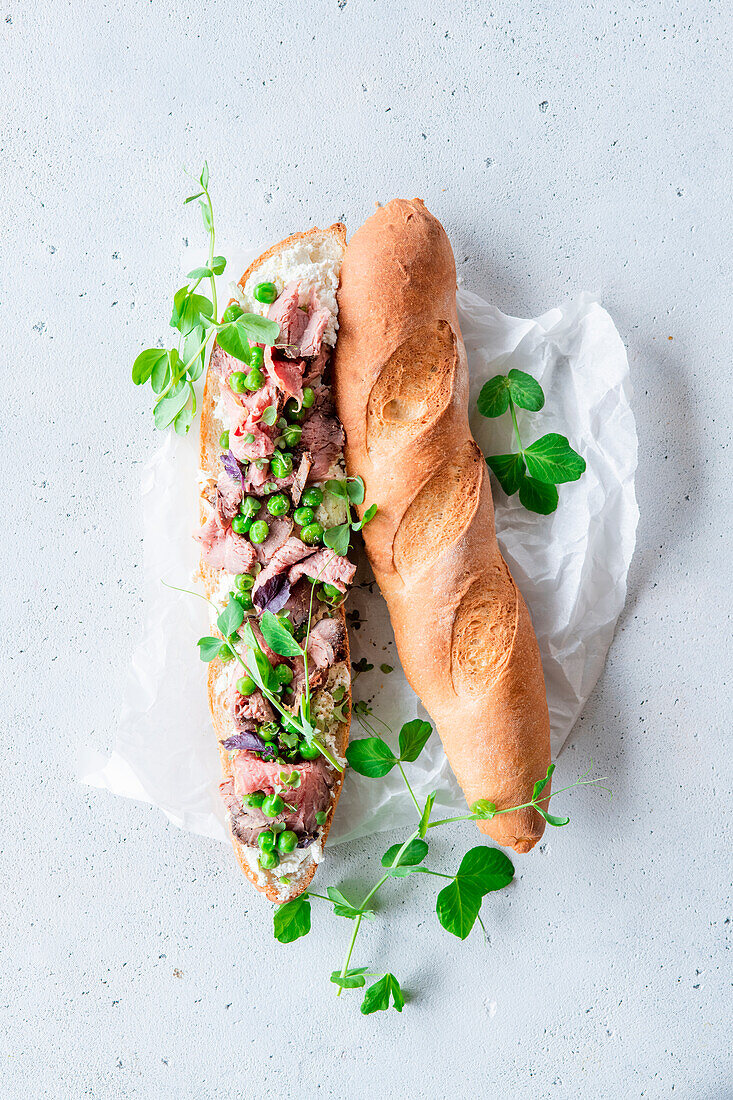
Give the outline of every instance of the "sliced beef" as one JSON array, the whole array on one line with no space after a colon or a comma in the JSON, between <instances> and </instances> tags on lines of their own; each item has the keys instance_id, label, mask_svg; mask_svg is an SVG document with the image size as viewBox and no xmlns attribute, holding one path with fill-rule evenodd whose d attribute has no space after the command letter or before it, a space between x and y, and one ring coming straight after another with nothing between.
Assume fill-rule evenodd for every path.
<instances>
[{"instance_id":1,"label":"sliced beef","mask_svg":"<svg viewBox=\"0 0 733 1100\"><path fill-rule=\"evenodd\" d=\"M249 728L248 723L254 722L260 724L264 724L272 722L275 716L272 708L261 692L257 691L248 696L243 696L234 688L232 694L231 710L238 730L242 726L243 730Z\"/></svg>"},{"instance_id":2,"label":"sliced beef","mask_svg":"<svg viewBox=\"0 0 733 1100\"><path fill-rule=\"evenodd\" d=\"M321 377L328 363L330 356L330 351L326 345L322 345L316 358L308 362L304 373L303 380L304 385L309 385Z\"/></svg>"},{"instance_id":3,"label":"sliced beef","mask_svg":"<svg viewBox=\"0 0 733 1100\"><path fill-rule=\"evenodd\" d=\"M267 522L269 530L268 536L263 542L255 546L255 552L260 563L266 565L277 551L285 544L291 534L294 525L292 518L287 516L273 517L265 509L261 509L259 516Z\"/></svg>"},{"instance_id":4,"label":"sliced beef","mask_svg":"<svg viewBox=\"0 0 733 1100\"><path fill-rule=\"evenodd\" d=\"M317 832L316 813L326 811L330 803L331 790L334 780L334 771L322 758L291 765L264 762L249 753L238 753L232 763L234 774L234 793L241 798L255 791L273 792L276 784L280 784L280 772L299 771L301 781L299 787L289 789L281 795L284 801L291 804L295 809L287 809L275 819L300 835ZM254 812L247 816L254 818ZM268 823L268 819L264 819L263 824Z\"/></svg>"},{"instance_id":5,"label":"sliced beef","mask_svg":"<svg viewBox=\"0 0 733 1100\"><path fill-rule=\"evenodd\" d=\"M307 621L309 615L312 586L305 576L298 581L292 588L288 582L285 586L288 593L286 601L282 604L282 609L288 612L292 625L297 628ZM313 607L316 608L318 602L314 597Z\"/></svg>"},{"instance_id":6,"label":"sliced beef","mask_svg":"<svg viewBox=\"0 0 733 1100\"><path fill-rule=\"evenodd\" d=\"M223 569L231 573L244 573L249 571L256 560L256 556L252 545L247 539L233 532L230 527L223 526L217 514L212 514L201 529L194 537L201 543L203 560L214 569Z\"/></svg>"},{"instance_id":7,"label":"sliced beef","mask_svg":"<svg viewBox=\"0 0 733 1100\"><path fill-rule=\"evenodd\" d=\"M280 333L277 341L279 346L285 346L285 354L297 356L300 339L308 323L307 314L299 308L299 295L300 283L296 280L287 284L282 292L269 308L268 317L280 325Z\"/></svg>"},{"instance_id":8,"label":"sliced beef","mask_svg":"<svg viewBox=\"0 0 733 1100\"><path fill-rule=\"evenodd\" d=\"M327 309L315 308L309 312L308 321L300 342L300 354L307 358L314 358L319 354L324 333L330 320L330 314Z\"/></svg>"},{"instance_id":9,"label":"sliced beef","mask_svg":"<svg viewBox=\"0 0 733 1100\"><path fill-rule=\"evenodd\" d=\"M300 707L300 701L305 688L305 664L302 657L296 657L289 660L294 673L290 686L290 693L287 697L286 708L296 714ZM324 667L320 668L309 660L308 673L309 690L311 694L324 685L328 675L328 669Z\"/></svg>"},{"instance_id":10,"label":"sliced beef","mask_svg":"<svg viewBox=\"0 0 733 1100\"><path fill-rule=\"evenodd\" d=\"M230 430L230 451L241 463L269 457L275 450L275 441L277 429L248 421L234 430Z\"/></svg>"},{"instance_id":11,"label":"sliced beef","mask_svg":"<svg viewBox=\"0 0 733 1100\"><path fill-rule=\"evenodd\" d=\"M288 580L292 586L301 576L309 576L337 587L342 593L346 591L346 587L353 579L357 566L346 558L336 554L334 550L324 549L313 553L292 565L288 572Z\"/></svg>"},{"instance_id":12,"label":"sliced beef","mask_svg":"<svg viewBox=\"0 0 733 1100\"><path fill-rule=\"evenodd\" d=\"M265 369L269 379L285 394L296 399L299 405L302 403L303 391L303 376L305 365L303 359L285 359L268 347L265 351L264 360Z\"/></svg>"},{"instance_id":13,"label":"sliced beef","mask_svg":"<svg viewBox=\"0 0 733 1100\"><path fill-rule=\"evenodd\" d=\"M241 365L236 359L224 351L219 345L215 345L211 355L210 363L210 367L221 380L228 387L228 381L232 373L240 369Z\"/></svg>"},{"instance_id":14,"label":"sliced beef","mask_svg":"<svg viewBox=\"0 0 733 1100\"><path fill-rule=\"evenodd\" d=\"M269 475L268 468L266 464L259 466L254 462L250 464L244 477L244 493L255 493L263 487L269 479Z\"/></svg>"},{"instance_id":15,"label":"sliced beef","mask_svg":"<svg viewBox=\"0 0 733 1100\"><path fill-rule=\"evenodd\" d=\"M216 510L221 520L225 523L231 520L238 510L243 494L243 477L237 462L229 452L219 456L224 468L219 476L216 486Z\"/></svg>"},{"instance_id":16,"label":"sliced beef","mask_svg":"<svg viewBox=\"0 0 733 1100\"><path fill-rule=\"evenodd\" d=\"M305 451L301 456L298 468L293 478L290 493L292 501L295 506L299 504L301 496L306 484L312 463L310 452Z\"/></svg>"},{"instance_id":17,"label":"sliced beef","mask_svg":"<svg viewBox=\"0 0 733 1100\"><path fill-rule=\"evenodd\" d=\"M287 573L291 566L313 552L312 548L303 543L299 538L291 536L274 554L263 570L259 573L252 590L252 596L255 606L261 609L280 591L287 578Z\"/></svg>"},{"instance_id":18,"label":"sliced beef","mask_svg":"<svg viewBox=\"0 0 733 1100\"><path fill-rule=\"evenodd\" d=\"M314 405L311 413L304 422L299 446L302 451L309 451L312 457L312 464L309 474L309 481L319 481L326 477L331 466L343 451L345 438L343 429L330 402Z\"/></svg>"},{"instance_id":19,"label":"sliced beef","mask_svg":"<svg viewBox=\"0 0 733 1100\"><path fill-rule=\"evenodd\" d=\"M342 654L345 633L343 625L340 619L323 618L312 627L308 639L307 651L309 659L319 668L329 668Z\"/></svg>"}]
</instances>

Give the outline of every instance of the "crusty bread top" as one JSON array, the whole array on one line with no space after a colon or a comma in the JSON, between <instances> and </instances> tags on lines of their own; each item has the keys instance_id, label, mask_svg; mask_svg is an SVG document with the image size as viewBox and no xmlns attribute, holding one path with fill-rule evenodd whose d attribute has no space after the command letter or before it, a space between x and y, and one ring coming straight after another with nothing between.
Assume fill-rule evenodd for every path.
<instances>
[{"instance_id":1,"label":"crusty bread top","mask_svg":"<svg viewBox=\"0 0 733 1100\"><path fill-rule=\"evenodd\" d=\"M367 484L366 504L377 503L378 513L364 531L366 549L389 608L401 660L408 679L436 723L450 761L469 803L484 797L502 808L530 801L534 781L545 776L550 759L549 722L540 657L529 614L497 546L489 477L484 458L471 436L468 419L468 365L457 319L455 265L450 244L440 224L418 199L391 201L364 224L349 243L342 267L339 297L340 334L334 366L337 408L347 433L348 473L361 475ZM535 810L525 809L481 823L478 827L519 851L528 851L542 834L544 823Z\"/></svg>"}]
</instances>

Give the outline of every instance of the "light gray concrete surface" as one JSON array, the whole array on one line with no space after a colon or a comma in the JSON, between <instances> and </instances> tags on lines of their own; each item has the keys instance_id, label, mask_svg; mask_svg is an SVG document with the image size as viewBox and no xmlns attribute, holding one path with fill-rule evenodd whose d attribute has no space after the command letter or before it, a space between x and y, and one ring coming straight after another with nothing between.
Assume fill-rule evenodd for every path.
<instances>
[{"instance_id":1,"label":"light gray concrete surface","mask_svg":"<svg viewBox=\"0 0 733 1100\"><path fill-rule=\"evenodd\" d=\"M730 10L723 0L497 3L341 0L255 4L5 0L0 18L3 121L0 136L0 304L3 320L1 435L3 694L0 950L0 1092L4 1098L445 1096L731 1098L730 425ZM587 789L567 800L572 823L518 863L518 881L486 904L488 946L475 934L463 945L437 926L427 881L406 884L393 907L364 933L357 959L396 972L411 997L402 1015L360 1016L357 993L336 1000L326 977L341 959L348 928L319 911L311 936L288 948L272 941L270 908L244 883L227 848L171 828L157 811L75 783L77 748L111 745L122 673L141 627L139 470L156 445L147 397L129 384L136 350L163 336L183 239L200 242L197 216L182 206L182 167L208 156L222 240L270 243L306 225L344 218L353 229L381 199L419 194L445 223L465 283L514 314L534 314L583 288L599 293L629 346L640 435L640 529L627 602L606 669L558 766L568 782L593 758L614 789L614 801ZM364 884L384 845L377 839L336 851L320 883ZM435 845L446 862L474 839L467 828Z\"/></svg>"}]
</instances>

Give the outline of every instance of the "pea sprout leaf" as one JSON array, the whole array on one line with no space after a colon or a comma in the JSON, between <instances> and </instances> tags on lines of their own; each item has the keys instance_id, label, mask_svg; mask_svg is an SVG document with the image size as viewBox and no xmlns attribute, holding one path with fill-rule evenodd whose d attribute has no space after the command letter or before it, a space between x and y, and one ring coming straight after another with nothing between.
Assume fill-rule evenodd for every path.
<instances>
[{"instance_id":1,"label":"pea sprout leaf","mask_svg":"<svg viewBox=\"0 0 733 1100\"><path fill-rule=\"evenodd\" d=\"M325 487L328 493L337 498L347 500L348 496L347 482L337 479L331 479L326 482Z\"/></svg>"},{"instance_id":2,"label":"pea sprout leaf","mask_svg":"<svg viewBox=\"0 0 733 1100\"><path fill-rule=\"evenodd\" d=\"M519 499L521 503L527 510L544 515L550 514L556 510L558 505L558 493L555 486L537 480L531 477L524 476L519 487Z\"/></svg>"},{"instance_id":3,"label":"pea sprout leaf","mask_svg":"<svg viewBox=\"0 0 733 1100\"><path fill-rule=\"evenodd\" d=\"M438 893L436 904L436 910L439 921L446 930L461 939L466 939L474 925L482 903L482 895L476 891L473 887L462 884L456 879Z\"/></svg>"},{"instance_id":4,"label":"pea sprout leaf","mask_svg":"<svg viewBox=\"0 0 733 1100\"><path fill-rule=\"evenodd\" d=\"M413 866L422 862L428 853L428 844L422 839L414 838L410 843L402 854L398 862L395 867L409 866ZM383 867L391 868L398 853L402 845L396 843L389 848L382 857L381 862Z\"/></svg>"},{"instance_id":5,"label":"pea sprout leaf","mask_svg":"<svg viewBox=\"0 0 733 1100\"><path fill-rule=\"evenodd\" d=\"M487 418L495 418L506 412L509 407L509 384L505 375L496 375L485 383L480 392L477 403L478 411Z\"/></svg>"},{"instance_id":6,"label":"pea sprout leaf","mask_svg":"<svg viewBox=\"0 0 733 1100\"><path fill-rule=\"evenodd\" d=\"M508 388L512 399L517 406L530 411L538 411L544 406L545 400L544 394L541 386L534 377L518 369L511 369L508 374Z\"/></svg>"},{"instance_id":7,"label":"pea sprout leaf","mask_svg":"<svg viewBox=\"0 0 733 1100\"><path fill-rule=\"evenodd\" d=\"M291 901L279 905L274 914L274 936L280 943L291 943L305 935L311 930L311 905L308 895L304 893Z\"/></svg>"},{"instance_id":8,"label":"pea sprout leaf","mask_svg":"<svg viewBox=\"0 0 733 1100\"><path fill-rule=\"evenodd\" d=\"M379 778L388 774L397 763L397 759L387 743L381 737L369 737L359 739L350 743L346 751L346 757L349 764L357 773L370 778Z\"/></svg>"},{"instance_id":9,"label":"pea sprout leaf","mask_svg":"<svg viewBox=\"0 0 733 1100\"><path fill-rule=\"evenodd\" d=\"M390 1006L390 996L396 1011L401 1012L404 1006L404 998L398 981L393 974L387 973L378 981L368 988L361 1006L361 1013L365 1015L370 1014L376 1011L387 1010Z\"/></svg>"},{"instance_id":10,"label":"pea sprout leaf","mask_svg":"<svg viewBox=\"0 0 733 1100\"><path fill-rule=\"evenodd\" d=\"M523 450L528 474L536 480L550 484L560 484L580 479L586 468L586 462L570 445L566 437L558 433L548 433Z\"/></svg>"},{"instance_id":11,"label":"pea sprout leaf","mask_svg":"<svg viewBox=\"0 0 733 1100\"><path fill-rule=\"evenodd\" d=\"M194 327L202 324L211 319L213 312L212 302L205 296L195 293L188 293L188 288L184 288L186 293L182 295L180 290L174 298L174 309L170 324L184 335Z\"/></svg>"},{"instance_id":12,"label":"pea sprout leaf","mask_svg":"<svg viewBox=\"0 0 733 1100\"><path fill-rule=\"evenodd\" d=\"M340 556L346 556L348 552L350 539L350 524L346 523L329 528L325 533L323 541L326 546L332 549Z\"/></svg>"},{"instance_id":13,"label":"pea sprout leaf","mask_svg":"<svg viewBox=\"0 0 733 1100\"><path fill-rule=\"evenodd\" d=\"M536 805L535 808L549 825L556 827L563 827L569 823L569 817L560 817L551 814L541 806Z\"/></svg>"},{"instance_id":14,"label":"pea sprout leaf","mask_svg":"<svg viewBox=\"0 0 733 1100\"><path fill-rule=\"evenodd\" d=\"M209 162L205 161L202 170L200 178L200 183L202 187L205 191L207 189L209 180L209 174L208 163Z\"/></svg>"},{"instance_id":15,"label":"pea sprout leaf","mask_svg":"<svg viewBox=\"0 0 733 1100\"><path fill-rule=\"evenodd\" d=\"M224 637L228 637L236 631L241 626L244 619L244 611L242 606L237 600L230 598L227 604L218 617L217 621L217 625Z\"/></svg>"},{"instance_id":16,"label":"pea sprout leaf","mask_svg":"<svg viewBox=\"0 0 733 1100\"><path fill-rule=\"evenodd\" d=\"M154 420L156 427L160 430L168 427L187 403L189 396L189 391L184 382L180 381L170 392L170 394L159 401L154 410Z\"/></svg>"},{"instance_id":17,"label":"pea sprout leaf","mask_svg":"<svg viewBox=\"0 0 733 1100\"><path fill-rule=\"evenodd\" d=\"M274 345L279 335L280 327L276 322L257 314L243 313L238 320L251 342L268 346Z\"/></svg>"},{"instance_id":18,"label":"pea sprout leaf","mask_svg":"<svg viewBox=\"0 0 733 1100\"><path fill-rule=\"evenodd\" d=\"M217 342L223 351L240 361L249 364L250 358L250 347L244 327L240 325L238 319L218 329Z\"/></svg>"},{"instance_id":19,"label":"pea sprout leaf","mask_svg":"<svg viewBox=\"0 0 733 1100\"><path fill-rule=\"evenodd\" d=\"M155 364L151 372L150 379L152 389L157 394L162 393L169 381L172 375L172 370L175 370L178 365L178 352L174 349L165 352L162 359L159 359Z\"/></svg>"},{"instance_id":20,"label":"pea sprout leaf","mask_svg":"<svg viewBox=\"0 0 733 1100\"><path fill-rule=\"evenodd\" d=\"M429 722L419 719L415 719L402 726L399 736L400 761L405 762L414 762L420 754L432 732L432 727Z\"/></svg>"},{"instance_id":21,"label":"pea sprout leaf","mask_svg":"<svg viewBox=\"0 0 733 1100\"><path fill-rule=\"evenodd\" d=\"M508 857L497 849L480 846L469 850L464 857L453 882L440 891L436 903L436 911L440 922L446 930L461 939L466 939L475 923L485 894L504 887L513 879L514 869Z\"/></svg>"},{"instance_id":22,"label":"pea sprout leaf","mask_svg":"<svg viewBox=\"0 0 733 1100\"><path fill-rule=\"evenodd\" d=\"M258 687L265 688L270 691L277 690L278 684L274 678L274 672L253 631L250 623L247 619L244 623L242 633L248 649L247 667Z\"/></svg>"},{"instance_id":23,"label":"pea sprout leaf","mask_svg":"<svg viewBox=\"0 0 733 1100\"><path fill-rule=\"evenodd\" d=\"M335 887L327 887L327 895L334 905L333 914L351 919L354 919L360 916L367 919L373 919L374 915L373 911L369 910L362 910L356 907Z\"/></svg>"},{"instance_id":24,"label":"pea sprout leaf","mask_svg":"<svg viewBox=\"0 0 733 1100\"><path fill-rule=\"evenodd\" d=\"M184 205L196 200L202 197L205 192L201 191L184 199Z\"/></svg>"},{"instance_id":25,"label":"pea sprout leaf","mask_svg":"<svg viewBox=\"0 0 733 1100\"><path fill-rule=\"evenodd\" d=\"M212 264L212 268L215 275L221 275L224 271L226 267L226 260L224 256L219 255L213 257Z\"/></svg>"},{"instance_id":26,"label":"pea sprout leaf","mask_svg":"<svg viewBox=\"0 0 733 1100\"><path fill-rule=\"evenodd\" d=\"M510 453L485 457L487 464L497 478L506 495L510 496L518 491L525 473L525 466L523 457L521 453Z\"/></svg>"},{"instance_id":27,"label":"pea sprout leaf","mask_svg":"<svg viewBox=\"0 0 733 1100\"><path fill-rule=\"evenodd\" d=\"M303 656L303 649L277 616L270 611L265 611L262 616L260 627L263 637L269 648L279 655L288 657Z\"/></svg>"},{"instance_id":28,"label":"pea sprout leaf","mask_svg":"<svg viewBox=\"0 0 733 1100\"><path fill-rule=\"evenodd\" d=\"M463 883L471 886L483 895L504 888L512 881L514 874L513 864L506 854L498 849L482 845L470 849L463 857L456 878Z\"/></svg>"},{"instance_id":29,"label":"pea sprout leaf","mask_svg":"<svg viewBox=\"0 0 733 1100\"><path fill-rule=\"evenodd\" d=\"M362 530L365 525L373 519L377 511L377 504L373 502L365 511L361 519L351 524L352 530L356 532Z\"/></svg>"},{"instance_id":30,"label":"pea sprout leaf","mask_svg":"<svg viewBox=\"0 0 733 1100\"><path fill-rule=\"evenodd\" d=\"M187 434L193 419L193 410L185 406L178 414L174 421L174 429L177 434L183 436Z\"/></svg>"},{"instance_id":31,"label":"pea sprout leaf","mask_svg":"<svg viewBox=\"0 0 733 1100\"><path fill-rule=\"evenodd\" d=\"M552 775L555 769L555 764L551 763L548 767L547 773L545 777L539 780L534 783L532 799L534 802L542 792L551 778Z\"/></svg>"},{"instance_id":32,"label":"pea sprout leaf","mask_svg":"<svg viewBox=\"0 0 733 1100\"><path fill-rule=\"evenodd\" d=\"M190 280L198 280L211 277L213 273L209 267L205 266L201 266L193 269L185 276Z\"/></svg>"},{"instance_id":33,"label":"pea sprout leaf","mask_svg":"<svg viewBox=\"0 0 733 1100\"><path fill-rule=\"evenodd\" d=\"M485 799L480 799L471 804L470 809L472 814L483 820L491 820L497 811L497 805Z\"/></svg>"},{"instance_id":34,"label":"pea sprout leaf","mask_svg":"<svg viewBox=\"0 0 733 1100\"><path fill-rule=\"evenodd\" d=\"M344 974L340 971L333 971L330 977L330 981L344 989L363 987L366 980L364 976L368 971L369 967L361 967L359 968L348 968Z\"/></svg>"},{"instance_id":35,"label":"pea sprout leaf","mask_svg":"<svg viewBox=\"0 0 733 1100\"><path fill-rule=\"evenodd\" d=\"M277 419L277 405L268 405L264 409L259 421L269 426L274 425Z\"/></svg>"},{"instance_id":36,"label":"pea sprout leaf","mask_svg":"<svg viewBox=\"0 0 733 1100\"><path fill-rule=\"evenodd\" d=\"M347 478L346 485L346 491L350 502L355 505L359 505L363 502L365 494L365 487L363 479L359 476Z\"/></svg>"},{"instance_id":37,"label":"pea sprout leaf","mask_svg":"<svg viewBox=\"0 0 733 1100\"><path fill-rule=\"evenodd\" d=\"M432 791L427 797L419 825L419 835L422 839L426 834L432 809L437 793L437 791Z\"/></svg>"},{"instance_id":38,"label":"pea sprout leaf","mask_svg":"<svg viewBox=\"0 0 733 1100\"><path fill-rule=\"evenodd\" d=\"M211 212L207 203L201 200L199 204L201 210L203 222L207 233L211 233L213 227L212 224Z\"/></svg>"},{"instance_id":39,"label":"pea sprout leaf","mask_svg":"<svg viewBox=\"0 0 733 1100\"><path fill-rule=\"evenodd\" d=\"M197 643L201 660L207 663L216 658L219 652L222 642L220 638L210 636L206 636L199 639Z\"/></svg>"},{"instance_id":40,"label":"pea sprout leaf","mask_svg":"<svg viewBox=\"0 0 733 1100\"><path fill-rule=\"evenodd\" d=\"M144 350L138 355L133 364L132 373L132 380L135 385L143 384L149 380L156 366L161 362L167 363L168 357L167 350L156 348Z\"/></svg>"}]
</instances>

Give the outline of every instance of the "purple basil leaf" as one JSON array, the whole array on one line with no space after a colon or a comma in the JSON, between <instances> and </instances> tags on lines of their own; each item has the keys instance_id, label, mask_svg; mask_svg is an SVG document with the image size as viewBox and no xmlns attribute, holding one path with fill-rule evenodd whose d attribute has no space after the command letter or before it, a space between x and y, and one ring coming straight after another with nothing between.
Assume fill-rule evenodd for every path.
<instances>
[{"instance_id":1,"label":"purple basil leaf","mask_svg":"<svg viewBox=\"0 0 733 1100\"><path fill-rule=\"evenodd\" d=\"M230 450L219 455L220 460L227 474L243 488L243 476L241 468L238 462Z\"/></svg>"},{"instance_id":2,"label":"purple basil leaf","mask_svg":"<svg viewBox=\"0 0 733 1100\"><path fill-rule=\"evenodd\" d=\"M284 573L272 577L259 587L253 596L253 601L258 611L263 612L268 610L274 613L282 609L289 598L291 589Z\"/></svg>"},{"instance_id":3,"label":"purple basil leaf","mask_svg":"<svg viewBox=\"0 0 733 1100\"><path fill-rule=\"evenodd\" d=\"M221 742L222 746L228 751L241 750L255 751L262 752L266 747L266 742L258 735L249 731L234 734Z\"/></svg>"}]
</instances>

